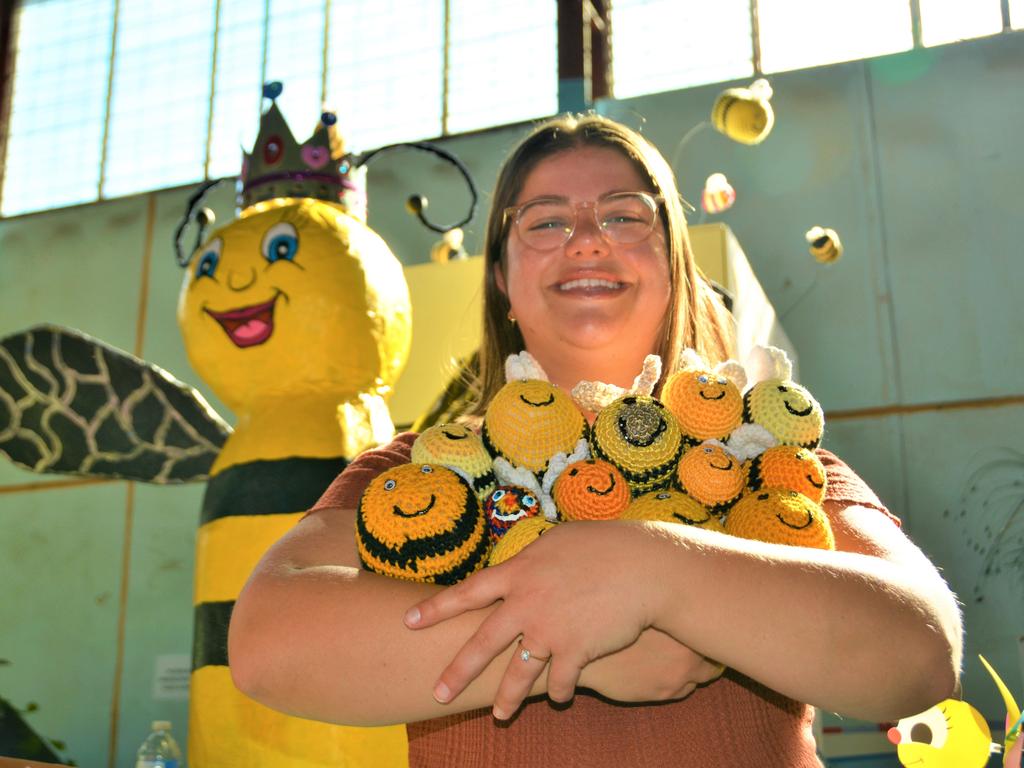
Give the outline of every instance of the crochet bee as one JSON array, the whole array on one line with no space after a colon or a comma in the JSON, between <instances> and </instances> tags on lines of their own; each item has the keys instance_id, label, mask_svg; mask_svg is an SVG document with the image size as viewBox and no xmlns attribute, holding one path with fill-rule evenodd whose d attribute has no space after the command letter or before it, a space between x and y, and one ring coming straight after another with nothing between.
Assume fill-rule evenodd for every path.
<instances>
[{"instance_id":1,"label":"crochet bee","mask_svg":"<svg viewBox=\"0 0 1024 768\"><path fill-rule=\"evenodd\" d=\"M542 478L552 457L559 453L572 454L581 439L585 439L588 430L585 419L568 394L549 382L546 375L529 353L510 356L506 362L506 383L493 398L485 413L482 434L483 441L492 457L504 459L513 466L524 468Z\"/></svg>"},{"instance_id":2,"label":"crochet bee","mask_svg":"<svg viewBox=\"0 0 1024 768\"><path fill-rule=\"evenodd\" d=\"M622 515L622 519L633 520L645 520L681 523L719 532L724 534L724 528L718 517L692 497L680 491L668 489L646 493L633 500Z\"/></svg>"},{"instance_id":3,"label":"crochet bee","mask_svg":"<svg viewBox=\"0 0 1024 768\"><path fill-rule=\"evenodd\" d=\"M743 422L743 400L741 392L747 381L743 366L731 360L713 368L702 360L694 350L686 349L681 356L681 368L666 378L659 398L678 420L685 442L691 446L710 439L723 440Z\"/></svg>"},{"instance_id":4,"label":"crochet bee","mask_svg":"<svg viewBox=\"0 0 1024 768\"><path fill-rule=\"evenodd\" d=\"M494 489L486 498L484 504L484 512L487 519L492 542L496 542L514 525L524 519L542 515L540 500L534 492L521 486L501 485Z\"/></svg>"},{"instance_id":5,"label":"crochet bee","mask_svg":"<svg viewBox=\"0 0 1024 768\"><path fill-rule=\"evenodd\" d=\"M632 499L629 485L613 464L597 459L588 459L570 464L554 482L552 495L561 520L602 520L619 518Z\"/></svg>"},{"instance_id":6,"label":"crochet bee","mask_svg":"<svg viewBox=\"0 0 1024 768\"><path fill-rule=\"evenodd\" d=\"M824 466L814 452L799 446L787 445L780 445L769 448L749 462L747 481L747 487L754 491L772 487L779 487L797 491L819 504L823 502L826 488L826 474Z\"/></svg>"},{"instance_id":7,"label":"crochet bee","mask_svg":"<svg viewBox=\"0 0 1024 768\"><path fill-rule=\"evenodd\" d=\"M723 514L740 497L746 486L747 470L743 463L729 452L721 442L708 440L684 453L676 469L675 480L677 487L711 510L715 514Z\"/></svg>"},{"instance_id":8,"label":"crochet bee","mask_svg":"<svg viewBox=\"0 0 1024 768\"><path fill-rule=\"evenodd\" d=\"M479 435L464 425L449 423L435 425L424 430L413 443L411 451L411 462L416 463L440 464L460 473L470 484L478 498L482 501L495 489L495 479L492 467L492 460Z\"/></svg>"},{"instance_id":9,"label":"crochet bee","mask_svg":"<svg viewBox=\"0 0 1024 768\"><path fill-rule=\"evenodd\" d=\"M835 549L835 541L829 520L822 507L798 492L779 488L772 488L746 494L731 508L725 522L725 531L731 535L768 542L824 549Z\"/></svg>"},{"instance_id":10,"label":"crochet bee","mask_svg":"<svg viewBox=\"0 0 1024 768\"><path fill-rule=\"evenodd\" d=\"M365 569L395 578L448 585L456 583L483 566L489 551L490 542L486 521L478 499L468 483L456 473L439 465L410 463L391 468L378 476L365 489L358 506L356 524L356 541L361 562Z\"/></svg>"}]
</instances>

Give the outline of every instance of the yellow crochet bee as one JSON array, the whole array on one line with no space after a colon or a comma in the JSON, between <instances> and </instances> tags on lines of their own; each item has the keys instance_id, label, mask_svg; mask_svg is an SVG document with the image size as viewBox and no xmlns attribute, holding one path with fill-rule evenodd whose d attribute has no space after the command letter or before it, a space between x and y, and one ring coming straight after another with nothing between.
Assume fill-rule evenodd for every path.
<instances>
[{"instance_id":1,"label":"yellow crochet bee","mask_svg":"<svg viewBox=\"0 0 1024 768\"><path fill-rule=\"evenodd\" d=\"M479 435L464 425L449 423L432 426L422 432L414 442L411 451L411 459L412 463L439 464L454 470L469 482L478 498L482 501L495 489L495 482L491 458Z\"/></svg>"},{"instance_id":2,"label":"yellow crochet bee","mask_svg":"<svg viewBox=\"0 0 1024 768\"><path fill-rule=\"evenodd\" d=\"M580 440L586 438L587 426L582 413L568 394L549 382L542 369L527 352L511 356L506 363L506 384L493 398L485 413L482 433L483 441L492 457L503 458L515 467L525 468L539 476L544 473L551 458L558 453L572 454Z\"/></svg>"},{"instance_id":3,"label":"yellow crochet bee","mask_svg":"<svg viewBox=\"0 0 1024 768\"><path fill-rule=\"evenodd\" d=\"M499 540L491 551L487 564L489 566L496 566L516 555L546 532L552 529L557 524L547 520L542 516L524 518L515 523Z\"/></svg>"},{"instance_id":4,"label":"yellow crochet bee","mask_svg":"<svg viewBox=\"0 0 1024 768\"><path fill-rule=\"evenodd\" d=\"M687 494L676 490L662 490L649 492L635 499L622 515L622 519L633 520L645 520L681 523L719 532L724 533L724 528L718 517L714 515L704 506Z\"/></svg>"},{"instance_id":5,"label":"yellow crochet bee","mask_svg":"<svg viewBox=\"0 0 1024 768\"><path fill-rule=\"evenodd\" d=\"M395 578L448 585L456 583L484 565L490 544L486 521L479 501L466 481L453 471L438 465L409 463L387 470L372 481L362 495L357 512L356 537L359 556L366 569Z\"/></svg>"},{"instance_id":6,"label":"yellow crochet bee","mask_svg":"<svg viewBox=\"0 0 1024 768\"><path fill-rule=\"evenodd\" d=\"M746 494L730 509L725 524L725 531L731 535L768 542L824 549L835 549L835 541L829 520L822 507L796 491L772 488Z\"/></svg>"},{"instance_id":7,"label":"yellow crochet bee","mask_svg":"<svg viewBox=\"0 0 1024 768\"><path fill-rule=\"evenodd\" d=\"M593 423L590 443L595 456L611 463L622 473L630 487L634 497L651 490L668 487L684 447L683 438L676 418L660 401L650 395L630 394L617 399L598 413Z\"/></svg>"}]
</instances>

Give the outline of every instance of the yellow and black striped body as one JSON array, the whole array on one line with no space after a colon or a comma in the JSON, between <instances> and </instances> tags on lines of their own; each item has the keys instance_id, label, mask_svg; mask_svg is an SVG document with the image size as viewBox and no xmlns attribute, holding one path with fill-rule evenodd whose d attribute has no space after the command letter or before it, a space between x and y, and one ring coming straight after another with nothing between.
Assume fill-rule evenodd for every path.
<instances>
[{"instance_id":1,"label":"yellow and black striped body","mask_svg":"<svg viewBox=\"0 0 1024 768\"><path fill-rule=\"evenodd\" d=\"M286 716L251 700L235 688L228 669L227 632L233 604L250 573L264 552L308 510L348 462L340 458L291 458L249 461L223 469L212 477L207 486L197 540L194 605L195 615L189 734L189 760L194 766L254 766L307 768L327 766L407 766L407 741L404 726L365 728L339 726Z\"/></svg>"}]
</instances>

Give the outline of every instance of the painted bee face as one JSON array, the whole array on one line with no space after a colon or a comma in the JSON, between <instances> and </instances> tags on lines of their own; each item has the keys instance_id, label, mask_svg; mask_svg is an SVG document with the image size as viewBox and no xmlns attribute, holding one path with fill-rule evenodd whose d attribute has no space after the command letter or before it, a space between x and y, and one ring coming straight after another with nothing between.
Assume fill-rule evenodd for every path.
<instances>
[{"instance_id":1,"label":"painted bee face","mask_svg":"<svg viewBox=\"0 0 1024 768\"><path fill-rule=\"evenodd\" d=\"M486 524L478 501L466 482L454 472L438 465L422 464L405 464L387 470L372 481L363 493L357 513L357 543L361 559L368 569L397 578L442 583L453 583L483 565L487 552Z\"/></svg>"},{"instance_id":2,"label":"painted bee face","mask_svg":"<svg viewBox=\"0 0 1024 768\"><path fill-rule=\"evenodd\" d=\"M683 434L694 442L725 438L742 422L743 408L743 399L737 386L725 376L704 370L683 369L671 375L662 388L661 399L669 410L676 416Z\"/></svg>"},{"instance_id":3,"label":"painted bee face","mask_svg":"<svg viewBox=\"0 0 1024 768\"><path fill-rule=\"evenodd\" d=\"M768 449L751 461L747 485L753 490L772 487L782 488L797 491L818 504L823 502L826 486L826 471L820 460L814 452L799 446L787 445L779 445Z\"/></svg>"},{"instance_id":4,"label":"painted bee face","mask_svg":"<svg viewBox=\"0 0 1024 768\"><path fill-rule=\"evenodd\" d=\"M776 543L824 549L835 549L835 541L828 517L820 506L796 491L772 488L746 494L730 509L725 524L725 532L744 538Z\"/></svg>"},{"instance_id":5,"label":"painted bee face","mask_svg":"<svg viewBox=\"0 0 1024 768\"><path fill-rule=\"evenodd\" d=\"M280 198L252 205L236 220L221 228L197 251L185 275L178 303L178 318L189 359L195 369L233 411L245 410L269 392L328 393L340 399L393 386L408 357L412 311L403 269L384 241L363 223L345 213L341 206L313 199Z\"/></svg>"},{"instance_id":6,"label":"painted bee face","mask_svg":"<svg viewBox=\"0 0 1024 768\"><path fill-rule=\"evenodd\" d=\"M560 515L569 520L612 519L619 517L631 501L631 491L623 476L614 466L606 461L592 459L573 463L568 466L555 482L553 489L553 497Z\"/></svg>"},{"instance_id":7,"label":"painted bee face","mask_svg":"<svg viewBox=\"0 0 1024 768\"><path fill-rule=\"evenodd\" d=\"M707 508L691 496L676 490L662 490L645 493L634 500L623 514L621 519L642 520L682 523L720 532L724 532L724 528L717 516L712 514Z\"/></svg>"},{"instance_id":8,"label":"painted bee face","mask_svg":"<svg viewBox=\"0 0 1024 768\"><path fill-rule=\"evenodd\" d=\"M676 471L676 480L680 488L703 504L717 511L722 511L742 494L746 483L746 470L742 462L730 454L720 445L709 442L705 442L689 449L683 454Z\"/></svg>"},{"instance_id":9,"label":"painted bee face","mask_svg":"<svg viewBox=\"0 0 1024 768\"><path fill-rule=\"evenodd\" d=\"M762 426L780 442L814 449L820 443L824 426L824 416L820 406L807 389L789 380L769 379L760 382L748 391L744 399L744 421Z\"/></svg>"},{"instance_id":10,"label":"painted bee face","mask_svg":"<svg viewBox=\"0 0 1024 768\"><path fill-rule=\"evenodd\" d=\"M490 493L484 503L484 511L488 521L490 533L492 540L500 539L513 525L527 518L539 516L541 512L539 501L535 494L530 490L516 486L499 486Z\"/></svg>"},{"instance_id":11,"label":"painted bee face","mask_svg":"<svg viewBox=\"0 0 1024 768\"><path fill-rule=\"evenodd\" d=\"M538 380L510 381L496 394L487 409L484 419L484 439L493 457L502 456L516 466L524 467L534 472L542 472L551 457L560 452L571 453L579 440L586 436L586 423L582 413L567 394L549 382Z\"/></svg>"},{"instance_id":12,"label":"painted bee face","mask_svg":"<svg viewBox=\"0 0 1024 768\"><path fill-rule=\"evenodd\" d=\"M592 428L592 445L595 455L609 462L622 472L635 496L646 491L667 486L683 448L683 439L678 423L669 410L657 399L643 395L627 395L616 400L598 413Z\"/></svg>"},{"instance_id":13,"label":"painted bee face","mask_svg":"<svg viewBox=\"0 0 1024 768\"><path fill-rule=\"evenodd\" d=\"M991 731L983 716L967 702L947 699L921 713L902 719L887 734L889 741L897 745L897 755L903 766L920 766L924 768L960 768L987 765L991 746Z\"/></svg>"}]
</instances>

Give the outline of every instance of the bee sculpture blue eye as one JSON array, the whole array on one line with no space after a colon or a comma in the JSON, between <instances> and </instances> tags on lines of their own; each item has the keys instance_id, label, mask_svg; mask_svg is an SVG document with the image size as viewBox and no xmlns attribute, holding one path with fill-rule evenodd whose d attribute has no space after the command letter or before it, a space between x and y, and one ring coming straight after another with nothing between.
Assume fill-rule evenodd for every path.
<instances>
[{"instance_id":1,"label":"bee sculpture blue eye","mask_svg":"<svg viewBox=\"0 0 1024 768\"><path fill-rule=\"evenodd\" d=\"M208 277L213 278L217 268L222 247L222 241L218 238L207 245L201 256L197 259L195 270L195 276L197 280L204 277Z\"/></svg>"},{"instance_id":2,"label":"bee sculpture blue eye","mask_svg":"<svg viewBox=\"0 0 1024 768\"><path fill-rule=\"evenodd\" d=\"M294 261L299 247L298 236L294 226L287 222L280 222L268 230L264 236L261 250L267 261L272 264L279 261Z\"/></svg>"}]
</instances>

